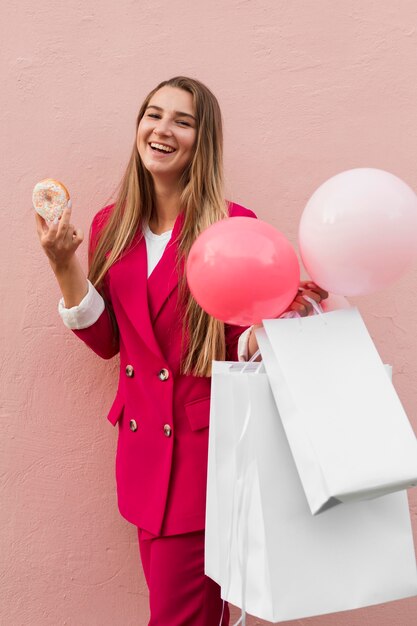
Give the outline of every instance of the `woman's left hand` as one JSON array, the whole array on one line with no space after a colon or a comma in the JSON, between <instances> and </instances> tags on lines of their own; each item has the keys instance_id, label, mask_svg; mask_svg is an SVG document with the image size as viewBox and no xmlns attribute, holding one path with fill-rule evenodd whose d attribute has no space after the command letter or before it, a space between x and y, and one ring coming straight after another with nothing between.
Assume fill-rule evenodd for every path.
<instances>
[{"instance_id":1,"label":"woman's left hand","mask_svg":"<svg viewBox=\"0 0 417 626\"><path fill-rule=\"evenodd\" d=\"M297 295L286 311L295 311L302 317L308 316L313 310L313 305L304 298L306 296L314 300L319 304L324 299L328 298L328 292L311 281L302 281L300 284ZM258 346L255 333L254 331L263 327L263 323L252 325L252 328L248 341L248 360L258 350ZM260 355L256 360L261 360Z\"/></svg>"},{"instance_id":2,"label":"woman's left hand","mask_svg":"<svg viewBox=\"0 0 417 626\"><path fill-rule=\"evenodd\" d=\"M314 311L312 304L305 299L305 296L312 299L319 304L324 299L328 298L328 292L311 281L301 281L297 295L287 310L290 311L295 311L302 317L307 316Z\"/></svg>"}]
</instances>

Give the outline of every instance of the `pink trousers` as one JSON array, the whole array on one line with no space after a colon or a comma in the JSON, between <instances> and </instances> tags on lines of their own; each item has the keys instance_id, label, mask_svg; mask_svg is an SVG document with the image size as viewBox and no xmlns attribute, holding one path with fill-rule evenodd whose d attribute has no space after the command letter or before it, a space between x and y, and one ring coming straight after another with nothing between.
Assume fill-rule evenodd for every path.
<instances>
[{"instance_id":1,"label":"pink trousers","mask_svg":"<svg viewBox=\"0 0 417 626\"><path fill-rule=\"evenodd\" d=\"M149 590L150 620L147 626L229 626L229 606L221 600L219 586L204 574L204 531L164 537L146 538L138 528L139 546L143 569Z\"/></svg>"}]
</instances>

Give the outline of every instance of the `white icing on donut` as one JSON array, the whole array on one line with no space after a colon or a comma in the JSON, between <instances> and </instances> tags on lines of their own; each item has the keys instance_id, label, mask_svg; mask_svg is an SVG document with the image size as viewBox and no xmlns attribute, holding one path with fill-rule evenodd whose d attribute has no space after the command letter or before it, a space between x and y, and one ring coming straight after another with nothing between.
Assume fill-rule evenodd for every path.
<instances>
[{"instance_id":1,"label":"white icing on donut","mask_svg":"<svg viewBox=\"0 0 417 626\"><path fill-rule=\"evenodd\" d=\"M35 209L45 220L52 221L62 215L63 211L67 204L69 197L65 187L58 182L52 179L45 179L35 185L32 196L33 205Z\"/></svg>"}]
</instances>

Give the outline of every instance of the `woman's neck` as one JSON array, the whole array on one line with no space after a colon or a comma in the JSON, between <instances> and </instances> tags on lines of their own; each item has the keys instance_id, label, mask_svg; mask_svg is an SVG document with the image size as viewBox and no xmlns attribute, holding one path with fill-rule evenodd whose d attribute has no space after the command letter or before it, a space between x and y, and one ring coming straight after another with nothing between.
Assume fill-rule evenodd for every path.
<instances>
[{"instance_id":1,"label":"woman's neck","mask_svg":"<svg viewBox=\"0 0 417 626\"><path fill-rule=\"evenodd\" d=\"M149 226L156 235L172 229L177 217L180 212L180 193L178 188L178 184L172 185L155 181L155 211L151 218Z\"/></svg>"}]
</instances>

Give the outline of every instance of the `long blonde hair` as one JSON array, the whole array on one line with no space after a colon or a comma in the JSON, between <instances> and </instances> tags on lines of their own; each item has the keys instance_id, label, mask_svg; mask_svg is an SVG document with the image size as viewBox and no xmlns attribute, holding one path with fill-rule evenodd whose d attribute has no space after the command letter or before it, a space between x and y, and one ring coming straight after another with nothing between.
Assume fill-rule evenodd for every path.
<instances>
[{"instance_id":1,"label":"long blonde hair","mask_svg":"<svg viewBox=\"0 0 417 626\"><path fill-rule=\"evenodd\" d=\"M211 360L224 360L226 356L225 334L224 323L215 319L205 312L193 298L188 288L185 274L178 269L185 262L192 244L200 233L210 225L228 216L228 207L223 195L223 140L221 111L216 98L206 86L194 79L178 76L162 82L148 94L141 107L137 118L135 139L128 165L120 184L115 203L108 220L101 230L90 261L89 279L99 290L106 273L129 246L137 232L141 233L142 225L148 223L153 215L155 200L153 180L141 161L136 144L138 127L150 100L159 89L165 86L179 88L189 92L193 97L196 120L196 138L191 161L182 174L180 181L181 197L181 207L184 214L184 222L179 238L177 269L179 276L179 302L185 309L182 334L183 342L183 352L181 362L181 373L199 376L211 376Z\"/></svg>"}]
</instances>

